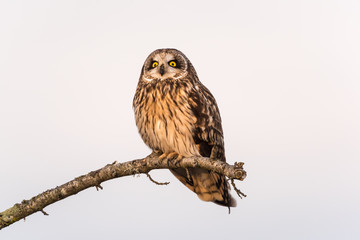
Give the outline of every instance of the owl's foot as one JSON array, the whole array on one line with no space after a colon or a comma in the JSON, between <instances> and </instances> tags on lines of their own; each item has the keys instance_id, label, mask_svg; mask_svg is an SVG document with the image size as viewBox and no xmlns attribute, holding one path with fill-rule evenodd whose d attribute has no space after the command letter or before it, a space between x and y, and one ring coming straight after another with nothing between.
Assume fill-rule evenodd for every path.
<instances>
[{"instance_id":1,"label":"owl's foot","mask_svg":"<svg viewBox=\"0 0 360 240\"><path fill-rule=\"evenodd\" d=\"M159 157L160 160L165 160L165 158L169 167L170 163L174 164L176 166L178 165L180 161L183 157L182 155L175 152L171 152L169 153L164 153L161 155Z\"/></svg>"},{"instance_id":2,"label":"owl's foot","mask_svg":"<svg viewBox=\"0 0 360 240\"><path fill-rule=\"evenodd\" d=\"M165 152L167 153L162 153L159 157L160 160L164 160L165 159L170 160L168 159L173 158L178 155L176 152L169 152L171 153Z\"/></svg>"}]
</instances>

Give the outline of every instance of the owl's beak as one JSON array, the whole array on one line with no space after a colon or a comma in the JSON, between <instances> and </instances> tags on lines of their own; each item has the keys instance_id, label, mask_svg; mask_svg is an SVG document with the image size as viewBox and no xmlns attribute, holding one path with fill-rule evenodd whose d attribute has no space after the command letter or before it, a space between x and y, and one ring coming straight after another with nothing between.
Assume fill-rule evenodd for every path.
<instances>
[{"instance_id":1,"label":"owl's beak","mask_svg":"<svg viewBox=\"0 0 360 240\"><path fill-rule=\"evenodd\" d=\"M163 63L160 67L160 71L159 71L161 75L162 76L163 76L165 72L165 71Z\"/></svg>"}]
</instances>

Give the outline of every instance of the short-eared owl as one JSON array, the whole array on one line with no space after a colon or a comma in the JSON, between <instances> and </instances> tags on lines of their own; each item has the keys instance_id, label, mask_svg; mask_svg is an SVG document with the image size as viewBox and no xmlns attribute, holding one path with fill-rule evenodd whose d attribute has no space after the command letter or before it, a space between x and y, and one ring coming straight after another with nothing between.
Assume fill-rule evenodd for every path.
<instances>
[{"instance_id":1,"label":"short-eared owl","mask_svg":"<svg viewBox=\"0 0 360 240\"><path fill-rule=\"evenodd\" d=\"M224 144L220 113L213 95L199 80L195 70L188 58L181 52L175 49L158 49L150 54L143 65L133 102L135 113L136 124L143 141L153 150L162 153L161 158L200 156L209 157L225 161ZM224 176L201 168L189 168L188 172L182 168L170 170L184 185L197 194L200 199L206 201L211 201L222 206L235 207L237 202L229 194L229 186Z\"/></svg>"}]
</instances>

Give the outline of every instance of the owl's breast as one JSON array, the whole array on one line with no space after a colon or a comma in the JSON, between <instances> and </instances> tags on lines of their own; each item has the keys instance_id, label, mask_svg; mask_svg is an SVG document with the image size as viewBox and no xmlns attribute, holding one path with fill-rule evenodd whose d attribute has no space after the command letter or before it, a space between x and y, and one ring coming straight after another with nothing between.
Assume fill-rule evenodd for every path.
<instances>
[{"instance_id":1,"label":"owl's breast","mask_svg":"<svg viewBox=\"0 0 360 240\"><path fill-rule=\"evenodd\" d=\"M182 91L177 91L173 93L169 92L165 93L156 88L155 90L144 95L141 102L134 101L136 123L142 138L147 145L154 150L157 149L163 152L176 152L184 156L189 156L200 155L197 147L193 139L193 131L196 120L187 101L186 94Z\"/></svg>"}]
</instances>

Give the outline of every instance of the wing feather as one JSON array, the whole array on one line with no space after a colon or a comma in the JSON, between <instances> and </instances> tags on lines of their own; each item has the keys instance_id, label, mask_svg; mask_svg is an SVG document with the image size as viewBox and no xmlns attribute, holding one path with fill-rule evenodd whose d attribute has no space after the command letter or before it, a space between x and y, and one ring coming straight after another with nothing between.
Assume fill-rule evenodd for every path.
<instances>
[{"instance_id":1,"label":"wing feather","mask_svg":"<svg viewBox=\"0 0 360 240\"><path fill-rule=\"evenodd\" d=\"M198 82L198 84L190 91L188 101L196 120L195 126L193 132L193 139L199 150L200 156L208 157L222 161L226 161L224 149L224 144L223 133L220 114L215 98L205 86ZM197 168L189 169L191 179L187 179L184 169L174 169L172 171L186 186L197 194L199 198L206 201L210 201L223 206L232 207L236 207L236 200L229 194L229 185L226 180L225 176L220 174L203 169Z\"/></svg>"}]
</instances>

